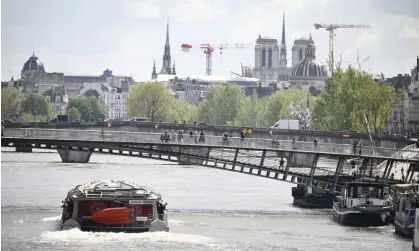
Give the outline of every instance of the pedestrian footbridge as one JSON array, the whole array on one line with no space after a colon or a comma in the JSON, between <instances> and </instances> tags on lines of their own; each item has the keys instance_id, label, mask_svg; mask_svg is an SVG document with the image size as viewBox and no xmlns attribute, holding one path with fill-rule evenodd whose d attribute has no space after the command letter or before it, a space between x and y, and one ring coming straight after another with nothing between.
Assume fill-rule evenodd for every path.
<instances>
[{"instance_id":1,"label":"pedestrian footbridge","mask_svg":"<svg viewBox=\"0 0 419 251\"><path fill-rule=\"evenodd\" d=\"M7 129L2 140L2 146L11 146L22 152L30 152L34 148L56 149L60 155L63 162L88 162L92 153L100 153L124 155L135 157L155 159L183 164L192 164L229 171L238 172L298 184L303 184L329 190L340 190L346 181L354 180L348 160L354 158L354 152L351 145L320 144L316 145L310 142L274 141L264 139L248 138L228 138L227 142L222 137L206 135L204 141L200 141L192 135L175 136L173 140L166 142L161 138L161 134L151 133L144 133L101 131L42 129ZM360 161L361 176L367 179L366 171L371 163L376 160L387 161L391 163L408 163L412 174L417 172L419 159L416 158L418 152L411 149L402 150L382 148L363 147L361 152L355 151ZM387 176L378 177L382 182L391 183Z\"/></svg>"}]
</instances>

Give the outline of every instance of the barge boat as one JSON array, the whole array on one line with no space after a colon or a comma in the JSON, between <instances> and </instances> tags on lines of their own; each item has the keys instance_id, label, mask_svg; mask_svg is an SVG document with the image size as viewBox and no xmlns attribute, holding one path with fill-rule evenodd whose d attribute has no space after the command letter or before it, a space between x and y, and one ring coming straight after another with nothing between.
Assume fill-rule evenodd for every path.
<instances>
[{"instance_id":1,"label":"barge boat","mask_svg":"<svg viewBox=\"0 0 419 251\"><path fill-rule=\"evenodd\" d=\"M86 231L148 232L163 231L169 231L166 209L167 203L163 204L162 198L160 194L147 187L124 181L96 181L80 185L69 191L63 202L62 219L61 229L64 230L75 228Z\"/></svg>"},{"instance_id":2,"label":"barge boat","mask_svg":"<svg viewBox=\"0 0 419 251\"><path fill-rule=\"evenodd\" d=\"M320 209L331 209L333 206L333 201L336 193L334 193L321 189L300 184L298 184L297 187L292 187L293 205L303 208Z\"/></svg>"},{"instance_id":3,"label":"barge boat","mask_svg":"<svg viewBox=\"0 0 419 251\"><path fill-rule=\"evenodd\" d=\"M380 183L354 182L350 182L345 184L345 191L343 196L337 196L333 203L333 219L340 224L351 226L381 226L387 224L387 213L391 210L392 206L388 201L384 199L384 185Z\"/></svg>"}]
</instances>

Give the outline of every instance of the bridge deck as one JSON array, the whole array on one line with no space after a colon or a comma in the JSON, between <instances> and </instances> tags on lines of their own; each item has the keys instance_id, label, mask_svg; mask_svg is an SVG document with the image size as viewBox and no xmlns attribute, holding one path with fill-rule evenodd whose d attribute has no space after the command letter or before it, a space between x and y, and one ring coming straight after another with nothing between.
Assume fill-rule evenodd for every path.
<instances>
[{"instance_id":1,"label":"bridge deck","mask_svg":"<svg viewBox=\"0 0 419 251\"><path fill-rule=\"evenodd\" d=\"M345 182L355 178L348 174L353 170L344 163L355 156L362 160L362 169L361 176L364 176L371 158L385 160L391 164L398 162L410 162L409 179L412 179L414 173L418 171L416 167L419 161L417 157L418 153L417 149L395 149L362 147L361 151L349 145L319 144L315 146L312 142L273 141L264 139L251 139L229 138L226 143L222 137L207 136L203 137L186 135L174 135L169 142L162 142L161 134L151 133L109 132L78 130L30 129L7 129L2 140L3 145L29 145L33 147L49 147L54 146L58 148L73 149L89 151L102 151L107 148L109 153L116 151L120 154L127 153L131 156L145 157L163 160L195 164L225 170L237 172L299 184L303 184L331 190L342 189ZM396 183L388 178L388 166L380 180L386 183ZM321 158L332 160L332 164L328 166L320 166ZM279 161L283 157L285 161L284 165L280 167ZM299 158L299 165L295 167L295 157ZM194 152L195 150L203 152L208 152L205 154ZM304 157L311 160L304 162Z\"/></svg>"}]
</instances>

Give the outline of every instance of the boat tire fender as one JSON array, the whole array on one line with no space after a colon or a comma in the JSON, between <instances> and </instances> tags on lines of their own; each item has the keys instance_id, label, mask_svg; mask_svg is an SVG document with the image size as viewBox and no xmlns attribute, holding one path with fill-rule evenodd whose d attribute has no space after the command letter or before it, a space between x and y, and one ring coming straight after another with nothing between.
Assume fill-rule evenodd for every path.
<instances>
[{"instance_id":1,"label":"boat tire fender","mask_svg":"<svg viewBox=\"0 0 419 251\"><path fill-rule=\"evenodd\" d=\"M73 228L81 229L80 224L74 219L70 219L66 220L63 224L62 223L61 230L66 230L75 229Z\"/></svg>"},{"instance_id":2,"label":"boat tire fender","mask_svg":"<svg viewBox=\"0 0 419 251\"><path fill-rule=\"evenodd\" d=\"M166 223L160 220L157 220L153 221L150 225L150 230L148 231L153 232L163 231L168 232L169 230L169 229Z\"/></svg>"}]
</instances>

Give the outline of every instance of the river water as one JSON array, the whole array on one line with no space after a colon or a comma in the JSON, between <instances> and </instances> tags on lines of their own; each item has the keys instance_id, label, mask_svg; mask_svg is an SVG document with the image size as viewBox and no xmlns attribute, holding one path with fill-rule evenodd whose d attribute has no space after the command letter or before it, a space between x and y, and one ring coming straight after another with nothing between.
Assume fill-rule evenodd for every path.
<instances>
[{"instance_id":1,"label":"river water","mask_svg":"<svg viewBox=\"0 0 419 251\"><path fill-rule=\"evenodd\" d=\"M13 148L2 148L1 159L1 179L2 193L1 246L3 250L147 250L264 250L322 251L331 250L372 250L406 251L411 250L412 241L395 235L393 226L366 228L343 227L332 221L331 210L308 210L292 207L291 184L254 176L195 166L183 166L147 159L93 153L89 164L63 164L55 151L36 150L32 153L16 153ZM137 234L117 233L95 233L76 230L58 231L61 209L61 202L66 195L67 191L79 184L98 179L122 179L149 186L161 193L164 200L168 202L170 233L141 233Z\"/></svg>"}]
</instances>

